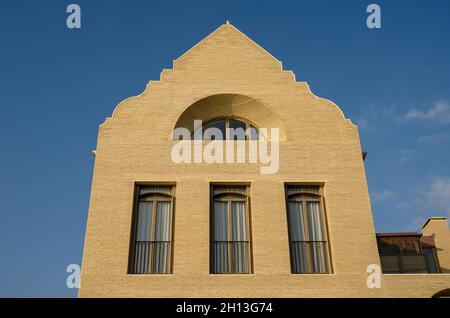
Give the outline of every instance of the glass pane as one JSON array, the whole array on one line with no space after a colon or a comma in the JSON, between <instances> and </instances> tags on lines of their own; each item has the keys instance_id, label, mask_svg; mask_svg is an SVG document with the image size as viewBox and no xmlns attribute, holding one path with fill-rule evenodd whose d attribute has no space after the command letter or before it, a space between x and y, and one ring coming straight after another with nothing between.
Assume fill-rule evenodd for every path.
<instances>
[{"instance_id":1,"label":"glass pane","mask_svg":"<svg viewBox=\"0 0 450 318\"><path fill-rule=\"evenodd\" d=\"M228 241L228 213L227 209L228 205L227 202L223 202L215 201L214 204L214 236L213 234L214 241Z\"/></svg>"},{"instance_id":2,"label":"glass pane","mask_svg":"<svg viewBox=\"0 0 450 318\"><path fill-rule=\"evenodd\" d=\"M307 254L308 242L296 242L292 241L290 244L291 259L292 267L292 272L295 273L305 273L308 271Z\"/></svg>"},{"instance_id":3,"label":"glass pane","mask_svg":"<svg viewBox=\"0 0 450 318\"><path fill-rule=\"evenodd\" d=\"M308 217L309 241L325 241L326 239L325 235L323 232L323 223L320 211L320 202L306 202Z\"/></svg>"},{"instance_id":4,"label":"glass pane","mask_svg":"<svg viewBox=\"0 0 450 318\"><path fill-rule=\"evenodd\" d=\"M242 121L233 119L229 119L229 124L228 135L230 140L245 140L246 138L246 123Z\"/></svg>"},{"instance_id":5,"label":"glass pane","mask_svg":"<svg viewBox=\"0 0 450 318\"><path fill-rule=\"evenodd\" d=\"M229 257L228 226L228 203L226 202L214 201L214 220L213 247L213 273L228 273L230 268L229 267Z\"/></svg>"},{"instance_id":6,"label":"glass pane","mask_svg":"<svg viewBox=\"0 0 450 318\"><path fill-rule=\"evenodd\" d=\"M137 230L136 241L151 241L152 235L152 210L153 202L139 202L139 207L137 225Z\"/></svg>"},{"instance_id":7,"label":"glass pane","mask_svg":"<svg viewBox=\"0 0 450 318\"><path fill-rule=\"evenodd\" d=\"M234 242L232 243L233 255L233 273L239 273L241 274L250 272L249 248L249 243L247 242Z\"/></svg>"},{"instance_id":8,"label":"glass pane","mask_svg":"<svg viewBox=\"0 0 450 318\"><path fill-rule=\"evenodd\" d=\"M150 268L149 263L150 254L151 246L152 243L148 241L136 241L135 245L134 254L134 260L133 273L140 274L149 273Z\"/></svg>"},{"instance_id":9,"label":"glass pane","mask_svg":"<svg viewBox=\"0 0 450 318\"><path fill-rule=\"evenodd\" d=\"M251 125L250 128L250 140L258 140L259 138L259 132L257 128Z\"/></svg>"},{"instance_id":10,"label":"glass pane","mask_svg":"<svg viewBox=\"0 0 450 318\"><path fill-rule=\"evenodd\" d=\"M170 273L171 246L171 242L154 242L153 261L153 273L159 274Z\"/></svg>"},{"instance_id":11,"label":"glass pane","mask_svg":"<svg viewBox=\"0 0 450 318\"><path fill-rule=\"evenodd\" d=\"M426 258L427 265L428 265L429 272L433 273L437 273L438 272L437 267L437 265L435 261L433 250L432 248L424 247L423 248L423 252Z\"/></svg>"},{"instance_id":12,"label":"glass pane","mask_svg":"<svg viewBox=\"0 0 450 318\"><path fill-rule=\"evenodd\" d=\"M377 240L378 246L380 253L381 254L386 255L384 254L393 255L400 254L400 247L396 244L393 241L391 237L378 237Z\"/></svg>"},{"instance_id":13,"label":"glass pane","mask_svg":"<svg viewBox=\"0 0 450 318\"><path fill-rule=\"evenodd\" d=\"M227 242L213 242L213 265L212 272L215 273L229 273L230 269L229 264L228 249L229 243Z\"/></svg>"},{"instance_id":14,"label":"glass pane","mask_svg":"<svg viewBox=\"0 0 450 318\"><path fill-rule=\"evenodd\" d=\"M313 272L316 273L327 273L328 271L327 251L326 244L325 242L311 242L312 257L313 265Z\"/></svg>"},{"instance_id":15,"label":"glass pane","mask_svg":"<svg viewBox=\"0 0 450 318\"><path fill-rule=\"evenodd\" d=\"M301 202L291 201L288 202L289 218L290 241L305 241L306 239L304 220L303 213L303 208Z\"/></svg>"},{"instance_id":16,"label":"glass pane","mask_svg":"<svg viewBox=\"0 0 450 318\"><path fill-rule=\"evenodd\" d=\"M233 220L232 227L232 241L247 241L247 221L245 207L245 202L232 202L232 216Z\"/></svg>"},{"instance_id":17,"label":"glass pane","mask_svg":"<svg viewBox=\"0 0 450 318\"><path fill-rule=\"evenodd\" d=\"M233 243L232 247L233 251L233 273L250 273L249 262L249 249L247 225L247 217L245 207L245 202L231 202L232 214L232 237Z\"/></svg>"},{"instance_id":18,"label":"glass pane","mask_svg":"<svg viewBox=\"0 0 450 318\"><path fill-rule=\"evenodd\" d=\"M171 241L171 221L170 223L171 215L171 202L166 202L162 201L157 203L156 212L156 228L155 241Z\"/></svg>"},{"instance_id":19,"label":"glass pane","mask_svg":"<svg viewBox=\"0 0 450 318\"><path fill-rule=\"evenodd\" d=\"M226 121L224 120L216 120L218 121L213 121L208 123L203 126L203 140L224 140L226 135L225 134Z\"/></svg>"}]
</instances>

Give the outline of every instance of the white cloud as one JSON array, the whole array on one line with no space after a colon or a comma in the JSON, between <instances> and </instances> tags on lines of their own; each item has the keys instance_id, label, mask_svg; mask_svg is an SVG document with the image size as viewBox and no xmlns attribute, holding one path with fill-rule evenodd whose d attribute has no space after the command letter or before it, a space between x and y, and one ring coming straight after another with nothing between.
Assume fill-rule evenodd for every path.
<instances>
[{"instance_id":1,"label":"white cloud","mask_svg":"<svg viewBox=\"0 0 450 318\"><path fill-rule=\"evenodd\" d=\"M437 101L432 107L427 110L423 111L412 109L405 114L405 115L400 118L400 120L405 121L421 120L426 121L430 121L437 122L442 124L446 124L450 123L450 104L445 101Z\"/></svg>"},{"instance_id":2,"label":"white cloud","mask_svg":"<svg viewBox=\"0 0 450 318\"><path fill-rule=\"evenodd\" d=\"M436 177L426 182L424 182L414 188L413 192L411 193L402 200L397 202L393 202L394 209L404 210L411 214L412 220L404 226L404 231L418 231L428 218L434 216L444 216L450 219L450 178ZM397 193L394 197L398 197Z\"/></svg>"},{"instance_id":3,"label":"white cloud","mask_svg":"<svg viewBox=\"0 0 450 318\"><path fill-rule=\"evenodd\" d=\"M426 202L426 206L432 209L434 209L434 213L446 215L450 217L450 179L439 178L435 178L431 183L429 191L427 191L425 196Z\"/></svg>"},{"instance_id":4,"label":"white cloud","mask_svg":"<svg viewBox=\"0 0 450 318\"><path fill-rule=\"evenodd\" d=\"M421 143L438 143L443 142L450 139L450 134L446 133L436 133L438 134L428 135L418 136L417 141Z\"/></svg>"},{"instance_id":5,"label":"white cloud","mask_svg":"<svg viewBox=\"0 0 450 318\"><path fill-rule=\"evenodd\" d=\"M404 227L405 231L417 232L421 230L421 228L424 224L427 218L423 216L417 216L412 219L410 223Z\"/></svg>"},{"instance_id":6,"label":"white cloud","mask_svg":"<svg viewBox=\"0 0 450 318\"><path fill-rule=\"evenodd\" d=\"M430 183L425 183L425 187L421 187L420 192L418 192L416 197L408 202L407 206L412 209L420 209L419 214L413 219L409 225L405 227L408 230L412 230L414 226L421 226L428 217L435 216L445 216L450 218L450 178L444 178L439 177L432 179Z\"/></svg>"},{"instance_id":7,"label":"white cloud","mask_svg":"<svg viewBox=\"0 0 450 318\"><path fill-rule=\"evenodd\" d=\"M372 199L373 197L374 201L380 201L378 202L388 201L392 199L396 196L394 192L389 190L384 190L380 192L374 192L372 195Z\"/></svg>"},{"instance_id":8,"label":"white cloud","mask_svg":"<svg viewBox=\"0 0 450 318\"><path fill-rule=\"evenodd\" d=\"M416 152L414 149L401 149L397 151L398 158L396 162L398 164L404 164L409 161L415 156Z\"/></svg>"},{"instance_id":9,"label":"white cloud","mask_svg":"<svg viewBox=\"0 0 450 318\"><path fill-rule=\"evenodd\" d=\"M367 118L356 118L355 120L355 124L360 128L365 130L369 129L370 126L369 121L371 121Z\"/></svg>"},{"instance_id":10,"label":"white cloud","mask_svg":"<svg viewBox=\"0 0 450 318\"><path fill-rule=\"evenodd\" d=\"M403 209L407 208L411 206L411 202L404 201L400 201L400 202L395 203L394 207L399 209Z\"/></svg>"},{"instance_id":11,"label":"white cloud","mask_svg":"<svg viewBox=\"0 0 450 318\"><path fill-rule=\"evenodd\" d=\"M358 126L360 128L365 130L369 130L372 126L373 122L382 118L390 118L394 117L397 105L396 103L395 103L388 107L379 105L374 102L364 109L364 112L360 116L355 118L355 122Z\"/></svg>"}]
</instances>

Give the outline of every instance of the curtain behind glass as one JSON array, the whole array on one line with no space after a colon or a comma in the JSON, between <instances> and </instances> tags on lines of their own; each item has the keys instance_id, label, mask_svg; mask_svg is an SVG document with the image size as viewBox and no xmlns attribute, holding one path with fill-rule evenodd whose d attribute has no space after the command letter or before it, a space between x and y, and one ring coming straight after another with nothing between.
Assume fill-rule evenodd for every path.
<instances>
[{"instance_id":1,"label":"curtain behind glass","mask_svg":"<svg viewBox=\"0 0 450 318\"><path fill-rule=\"evenodd\" d=\"M233 220L232 229L232 241L247 241L247 220L245 208L245 202L232 202L232 216Z\"/></svg>"},{"instance_id":2,"label":"curtain behind glass","mask_svg":"<svg viewBox=\"0 0 450 318\"><path fill-rule=\"evenodd\" d=\"M313 272L324 273L328 271L327 265L327 261L326 238L324 231L324 227L320 209L320 202L307 202L308 218L309 239L311 242L312 259L313 267Z\"/></svg>"},{"instance_id":3,"label":"curtain behind glass","mask_svg":"<svg viewBox=\"0 0 450 318\"><path fill-rule=\"evenodd\" d=\"M214 201L214 215L213 254L213 273L229 273L228 241L228 217L227 202Z\"/></svg>"},{"instance_id":4,"label":"curtain behind glass","mask_svg":"<svg viewBox=\"0 0 450 318\"><path fill-rule=\"evenodd\" d=\"M249 246L247 228L247 217L245 207L245 202L231 202L232 214L232 234L233 246L232 244L233 252L233 265L235 273L250 273L249 264Z\"/></svg>"},{"instance_id":5,"label":"curtain behind glass","mask_svg":"<svg viewBox=\"0 0 450 318\"><path fill-rule=\"evenodd\" d=\"M139 202L136 239L135 244L133 273L170 273L171 251L171 230L172 226L171 217L171 202L167 201L162 201L154 202L151 201L147 202ZM153 205L156 204L156 214L153 218ZM149 265L152 264L153 269Z\"/></svg>"},{"instance_id":6,"label":"curtain behind glass","mask_svg":"<svg viewBox=\"0 0 450 318\"><path fill-rule=\"evenodd\" d=\"M157 202L156 213L156 220L155 237L155 241L170 241L171 239L171 202L165 201Z\"/></svg>"},{"instance_id":7,"label":"curtain behind glass","mask_svg":"<svg viewBox=\"0 0 450 318\"><path fill-rule=\"evenodd\" d=\"M289 201L288 206L289 213L290 229L291 241L306 241L305 226L304 221L303 208L301 202L293 201Z\"/></svg>"},{"instance_id":8,"label":"curtain behind glass","mask_svg":"<svg viewBox=\"0 0 450 318\"><path fill-rule=\"evenodd\" d=\"M152 220L152 209L153 203L151 202L140 202L139 204L138 223L136 240L139 241L151 241L152 233L152 228L151 224Z\"/></svg>"},{"instance_id":9,"label":"curtain behind glass","mask_svg":"<svg viewBox=\"0 0 450 318\"><path fill-rule=\"evenodd\" d=\"M151 245L150 241L152 237L152 212L153 202L140 202L138 212L137 228L134 258L134 273L149 273L149 261Z\"/></svg>"},{"instance_id":10,"label":"curtain behind glass","mask_svg":"<svg viewBox=\"0 0 450 318\"><path fill-rule=\"evenodd\" d=\"M214 211L213 256L213 273L250 273L250 265L249 252L250 246L248 234L248 225L245 202L235 201L231 201L231 220L229 220L228 209L228 202L214 201ZM229 230L231 230L231 239L229 236ZM228 228L231 223L231 229Z\"/></svg>"},{"instance_id":11,"label":"curtain behind glass","mask_svg":"<svg viewBox=\"0 0 450 318\"><path fill-rule=\"evenodd\" d=\"M170 267L171 243L170 245L171 237L171 202L162 201L158 202L157 201L156 212L155 243L154 244L154 254L153 258L154 264L154 273L170 273Z\"/></svg>"},{"instance_id":12,"label":"curtain behind glass","mask_svg":"<svg viewBox=\"0 0 450 318\"><path fill-rule=\"evenodd\" d=\"M291 247L291 254L293 270L294 273L304 273L308 271L307 252L308 243L306 241L306 236L302 203L297 201L289 201L288 204L290 233Z\"/></svg>"}]
</instances>

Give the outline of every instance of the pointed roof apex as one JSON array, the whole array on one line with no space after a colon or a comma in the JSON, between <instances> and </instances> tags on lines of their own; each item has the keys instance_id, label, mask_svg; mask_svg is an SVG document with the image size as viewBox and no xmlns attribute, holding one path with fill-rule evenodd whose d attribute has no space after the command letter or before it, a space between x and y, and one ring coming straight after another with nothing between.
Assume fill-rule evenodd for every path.
<instances>
[{"instance_id":1,"label":"pointed roof apex","mask_svg":"<svg viewBox=\"0 0 450 318\"><path fill-rule=\"evenodd\" d=\"M229 32L235 32L246 39L248 44L254 46L258 50L271 57L275 62L280 64L281 68L281 62L272 55L266 50L259 45L237 28L228 20L226 20L226 23L221 25L211 33L176 59L175 58L174 63L177 63L181 61L193 51L199 49L205 42L209 40L213 40L218 34L226 30Z\"/></svg>"}]
</instances>

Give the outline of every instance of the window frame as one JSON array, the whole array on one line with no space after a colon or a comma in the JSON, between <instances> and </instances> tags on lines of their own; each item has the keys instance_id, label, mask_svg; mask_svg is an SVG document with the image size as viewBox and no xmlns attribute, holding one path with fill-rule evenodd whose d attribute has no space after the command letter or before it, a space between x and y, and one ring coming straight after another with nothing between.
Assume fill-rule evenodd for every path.
<instances>
[{"instance_id":1,"label":"window frame","mask_svg":"<svg viewBox=\"0 0 450 318\"><path fill-rule=\"evenodd\" d=\"M333 274L332 259L328 223L326 214L325 201L323 193L323 186L315 184L285 184L285 201L287 222L288 232L289 252L291 275L317 274L322 275ZM306 257L307 267L307 272L294 272L294 259L292 254L291 245L292 242L305 242L309 243L314 242L320 242L325 243L326 260L327 272L314 272L313 257L313 249L312 244L307 244L307 253ZM305 236L308 240L302 241L294 241L291 239L292 235L291 230L291 223L289 207L289 202L300 202L302 208L305 213L303 213L303 222L305 229ZM322 222L322 231L324 231L324 235L325 241L315 241L309 240L310 236L310 226L308 218L307 202L319 202L319 207L320 215ZM289 194L289 190L294 188L317 188L318 192L300 191Z\"/></svg>"},{"instance_id":2,"label":"window frame","mask_svg":"<svg viewBox=\"0 0 450 318\"><path fill-rule=\"evenodd\" d=\"M210 250L210 275L250 275L254 273L253 268L254 263L253 260L253 247L252 230L251 217L250 204L249 185L245 184L236 184L210 184L210 242L209 246ZM219 273L214 273L214 247L213 249L214 242L226 242L230 243L235 242L248 242L248 267L249 271L246 273L236 273L234 267L234 256L230 247L228 245L228 264L229 272ZM247 227L246 229L247 241L234 241L232 232L233 230L232 202L244 202L245 204L246 223ZM214 202L227 202L227 220L228 222L227 241L214 241L214 224L215 220L214 215ZM245 189L244 194L236 192L227 192L216 194L214 194L214 189L223 187L221 188L237 187L241 187Z\"/></svg>"},{"instance_id":3,"label":"window frame","mask_svg":"<svg viewBox=\"0 0 450 318\"><path fill-rule=\"evenodd\" d=\"M133 205L130 239L128 268L127 270L127 274L134 275L168 275L173 274L174 241L174 232L175 225L174 221L175 217L175 184L153 183L151 184L135 184L134 188ZM154 245L150 245L149 262L149 273L134 273L136 245L139 221L139 207L141 202L152 202L152 214L151 231L152 235L150 243L161 242L170 242L169 271L165 273L154 273ZM170 241L155 241L157 221L157 215L156 211L158 202L171 202L170 211ZM171 194L166 194L159 192L151 192L140 194L141 190L150 187L166 187L171 189ZM145 200L141 200L143 197Z\"/></svg>"},{"instance_id":4,"label":"window frame","mask_svg":"<svg viewBox=\"0 0 450 318\"><path fill-rule=\"evenodd\" d=\"M204 135L204 128L205 126L217 121L221 121L221 120L225 121L225 135L223 141L258 141L260 136L260 131L258 127L250 121L246 119L235 117L217 117L207 121L203 123L201 128L202 130L202 141L215 141L210 139L203 139ZM239 121L246 124L245 133L245 140L236 139L230 139L229 133L230 125L231 120ZM251 139L251 131L248 131L249 128L253 128L256 130L256 134L257 138L255 139ZM195 128L191 134L191 139L194 140ZM220 139L215 139L218 140Z\"/></svg>"}]
</instances>

